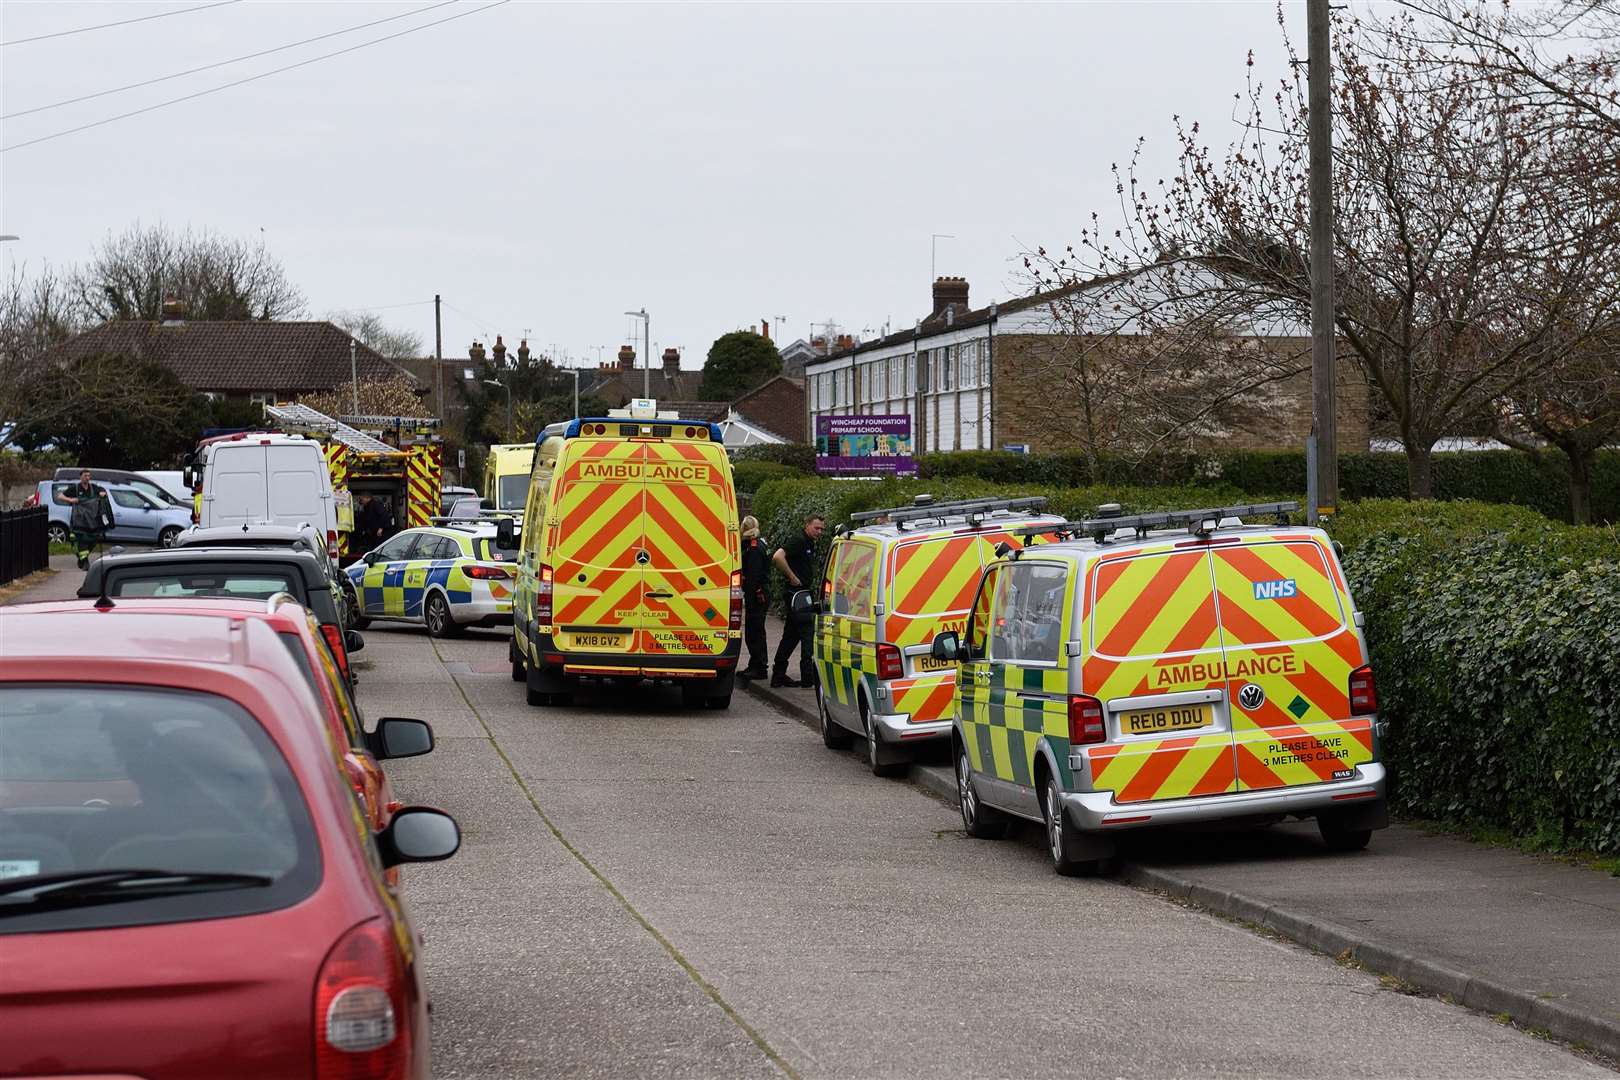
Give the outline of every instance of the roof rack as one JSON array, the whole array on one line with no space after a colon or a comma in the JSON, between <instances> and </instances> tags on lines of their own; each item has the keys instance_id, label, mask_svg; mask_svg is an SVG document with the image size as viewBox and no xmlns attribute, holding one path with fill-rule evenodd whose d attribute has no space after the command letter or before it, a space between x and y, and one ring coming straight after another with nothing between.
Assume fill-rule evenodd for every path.
<instances>
[{"instance_id":1,"label":"roof rack","mask_svg":"<svg viewBox=\"0 0 1620 1080\"><path fill-rule=\"evenodd\" d=\"M310 407L300 403L264 404L266 417L278 422L277 426L284 431L305 434L323 435L358 452L404 456L404 452Z\"/></svg>"},{"instance_id":2,"label":"roof rack","mask_svg":"<svg viewBox=\"0 0 1620 1080\"><path fill-rule=\"evenodd\" d=\"M980 498L947 502L934 502L930 495L918 495L912 503L899 507L858 512L850 515L850 520L859 525L883 519L888 523L903 527L906 522L940 519L950 516L962 516L970 519L981 518L997 512L1010 512L1022 510L1038 510L1044 508L1048 500L1044 497L998 498Z\"/></svg>"},{"instance_id":3,"label":"roof rack","mask_svg":"<svg viewBox=\"0 0 1620 1080\"><path fill-rule=\"evenodd\" d=\"M1238 504L1221 507L1169 511L1123 516L1117 504L1106 504L1097 508L1098 516L1077 521L1067 521L1055 526L1038 526L1015 530L1014 535L1042 535L1056 533L1071 537L1088 535L1098 543L1106 543L1111 535L1120 530L1133 529L1138 537L1150 531L1184 528L1195 535L1204 536L1216 530L1227 519L1276 516L1285 523L1287 515L1301 510L1297 501L1254 504Z\"/></svg>"}]
</instances>

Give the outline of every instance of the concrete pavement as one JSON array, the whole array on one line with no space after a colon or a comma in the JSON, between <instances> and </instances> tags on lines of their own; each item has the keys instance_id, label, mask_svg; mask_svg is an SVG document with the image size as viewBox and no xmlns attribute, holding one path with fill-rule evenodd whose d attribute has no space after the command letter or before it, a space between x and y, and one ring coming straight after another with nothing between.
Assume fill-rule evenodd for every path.
<instances>
[{"instance_id":1,"label":"concrete pavement","mask_svg":"<svg viewBox=\"0 0 1620 1080\"><path fill-rule=\"evenodd\" d=\"M904 785L874 780L853 756L828 753L804 726L745 694L727 712L683 711L673 690L582 694L573 707L530 709L508 674L501 634L434 645L417 630L373 628L361 658L368 714L414 714L435 721L444 738L438 751L391 768L403 796L449 808L468 829L464 851L449 863L410 869L406 897L427 937L425 958L435 1002L437 1075L492 1077L594 1075L985 1076L1561 1076L1610 1075L1599 1066L1465 1010L1384 987L1374 976L1113 881L1057 879L1035 845L967 840L952 810ZM435 688L454 681L460 701Z\"/></svg>"},{"instance_id":2,"label":"concrete pavement","mask_svg":"<svg viewBox=\"0 0 1620 1080\"><path fill-rule=\"evenodd\" d=\"M1260 831L1168 836L1137 834L1124 846L1122 879L1260 926L1335 957L1348 956L1365 967L1488 1013L1508 1015L1521 1024L1620 1060L1620 877L1560 861L1429 834L1402 824L1377 833L1367 852L1349 857L1325 852L1312 823L1291 823ZM912 782L956 806L956 785L948 752L929 756L909 770ZM753 693L815 728L814 692L754 685Z\"/></svg>"}]
</instances>

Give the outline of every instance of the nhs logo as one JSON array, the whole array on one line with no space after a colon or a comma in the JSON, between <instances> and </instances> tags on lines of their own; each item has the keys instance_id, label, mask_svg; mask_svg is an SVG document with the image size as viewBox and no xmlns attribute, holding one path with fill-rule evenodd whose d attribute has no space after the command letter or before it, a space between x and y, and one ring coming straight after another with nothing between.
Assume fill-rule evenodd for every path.
<instances>
[{"instance_id":1,"label":"nhs logo","mask_svg":"<svg viewBox=\"0 0 1620 1080\"><path fill-rule=\"evenodd\" d=\"M1297 591L1296 579L1279 579L1275 580L1252 582L1255 600L1263 600L1295 597Z\"/></svg>"}]
</instances>

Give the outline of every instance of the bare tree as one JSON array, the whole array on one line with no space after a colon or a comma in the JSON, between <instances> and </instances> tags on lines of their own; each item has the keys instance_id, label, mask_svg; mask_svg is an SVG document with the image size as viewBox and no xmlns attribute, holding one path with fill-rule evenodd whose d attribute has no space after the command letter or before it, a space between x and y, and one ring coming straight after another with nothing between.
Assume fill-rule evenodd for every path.
<instances>
[{"instance_id":1,"label":"bare tree","mask_svg":"<svg viewBox=\"0 0 1620 1080\"><path fill-rule=\"evenodd\" d=\"M1334 14L1335 252L1336 329L1380 395L1407 454L1410 493L1431 496L1434 442L1479 417L1535 374L1554 334L1591 333L1575 317L1594 291L1613 281L1620 243L1610 182L1617 142L1603 131L1552 123L1543 111L1518 107L1511 75L1493 71L1490 89L1482 88L1480 71L1434 46L1432 28L1409 14L1368 25L1341 11ZM1152 185L1137 175L1137 158L1116 171L1124 221L1111 231L1095 215L1077 246L1036 259L1036 267L1047 282L1155 265L1153 292L1136 306L1163 306L1162 292L1187 305L1204 302L1253 311L1256 317L1308 322L1310 279L1306 146L1307 112L1303 65L1284 34L1293 70L1274 82L1251 75L1234 111L1240 132L1230 146L1214 148L1198 123L1178 120L1179 173Z\"/></svg>"},{"instance_id":2,"label":"bare tree","mask_svg":"<svg viewBox=\"0 0 1620 1080\"><path fill-rule=\"evenodd\" d=\"M385 357L397 360L422 356L423 336L417 332L389 327L376 313L336 311L328 315L329 321L342 328L358 341Z\"/></svg>"},{"instance_id":3,"label":"bare tree","mask_svg":"<svg viewBox=\"0 0 1620 1080\"><path fill-rule=\"evenodd\" d=\"M1056 288L1048 293L1040 309L1046 321L1045 334L1029 336L1017 371L1006 374L1003 394L1032 402L1057 396L1073 405L1051 421L1059 434L1084 454L1095 476L1104 455L1139 460L1153 451L1192 448L1253 428L1253 418L1273 416L1281 399L1280 384L1308 369L1308 348L1297 338L1279 337L1241 317L1246 313L1225 309L1215 292L1178 295L1155 284L1156 267ZM1039 251L1026 259L1026 267L1038 275L1053 276Z\"/></svg>"},{"instance_id":4,"label":"bare tree","mask_svg":"<svg viewBox=\"0 0 1620 1080\"><path fill-rule=\"evenodd\" d=\"M25 267L14 267L0 291L0 450L12 444L25 425L70 415L77 402L48 392L54 366L50 351L84 326L85 314L69 281L47 265L31 277Z\"/></svg>"},{"instance_id":5,"label":"bare tree","mask_svg":"<svg viewBox=\"0 0 1620 1080\"><path fill-rule=\"evenodd\" d=\"M75 278L78 297L89 313L100 320L131 319L154 321L162 318L165 297L178 299L186 318L205 320L273 320L296 316L304 311L304 298L263 243L225 237L209 230L176 232L163 225L143 226L138 223L119 235L109 234Z\"/></svg>"}]
</instances>

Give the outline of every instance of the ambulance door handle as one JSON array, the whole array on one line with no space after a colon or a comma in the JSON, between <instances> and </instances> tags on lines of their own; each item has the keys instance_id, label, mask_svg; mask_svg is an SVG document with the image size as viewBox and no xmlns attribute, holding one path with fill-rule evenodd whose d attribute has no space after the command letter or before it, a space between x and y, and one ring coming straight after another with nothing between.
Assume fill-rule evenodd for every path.
<instances>
[{"instance_id":1,"label":"ambulance door handle","mask_svg":"<svg viewBox=\"0 0 1620 1080\"><path fill-rule=\"evenodd\" d=\"M647 598L656 599L669 599L676 595L672 592L660 591L651 591L644 594Z\"/></svg>"}]
</instances>

